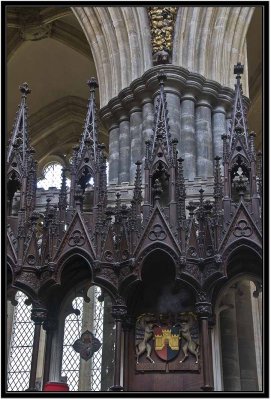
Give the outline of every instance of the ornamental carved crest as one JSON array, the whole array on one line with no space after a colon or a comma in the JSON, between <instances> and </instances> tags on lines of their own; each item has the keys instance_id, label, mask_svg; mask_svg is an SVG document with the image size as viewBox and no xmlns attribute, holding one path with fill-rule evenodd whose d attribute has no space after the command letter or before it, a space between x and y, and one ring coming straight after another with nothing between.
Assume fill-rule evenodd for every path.
<instances>
[{"instance_id":1,"label":"ornamental carved crest","mask_svg":"<svg viewBox=\"0 0 271 400\"><path fill-rule=\"evenodd\" d=\"M80 230L74 230L70 238L69 239L68 243L71 247L78 246L83 246L85 243L85 238Z\"/></svg>"},{"instance_id":2,"label":"ornamental carved crest","mask_svg":"<svg viewBox=\"0 0 271 400\"><path fill-rule=\"evenodd\" d=\"M179 327L175 326L161 327L163 326L154 326L154 350L160 359L167 361L171 360L177 356L180 350L179 345Z\"/></svg>"},{"instance_id":3,"label":"ornamental carved crest","mask_svg":"<svg viewBox=\"0 0 271 400\"><path fill-rule=\"evenodd\" d=\"M199 370L199 336L198 325L195 314L191 312L186 312L174 316L162 315L156 316L153 314L143 314L137 318L135 330L136 336L135 350L136 362L136 371L152 370L168 372L171 370Z\"/></svg>"},{"instance_id":4,"label":"ornamental carved crest","mask_svg":"<svg viewBox=\"0 0 271 400\"><path fill-rule=\"evenodd\" d=\"M100 341L96 338L95 337L92 332L91 332L87 330L81 335L80 339L76 340L72 347L75 351L79 353L81 358L87 361L93 356L94 352L98 351L100 349L101 345Z\"/></svg>"},{"instance_id":5,"label":"ornamental carved crest","mask_svg":"<svg viewBox=\"0 0 271 400\"><path fill-rule=\"evenodd\" d=\"M166 233L163 228L160 224L155 224L152 228L152 229L149 234L148 237L151 241L160 240L162 241L163 240L167 237Z\"/></svg>"},{"instance_id":6,"label":"ornamental carved crest","mask_svg":"<svg viewBox=\"0 0 271 400\"><path fill-rule=\"evenodd\" d=\"M233 234L237 237L248 237L252 235L252 230L250 226L248 224L246 220L241 219L241 220L238 221L234 229Z\"/></svg>"}]
</instances>

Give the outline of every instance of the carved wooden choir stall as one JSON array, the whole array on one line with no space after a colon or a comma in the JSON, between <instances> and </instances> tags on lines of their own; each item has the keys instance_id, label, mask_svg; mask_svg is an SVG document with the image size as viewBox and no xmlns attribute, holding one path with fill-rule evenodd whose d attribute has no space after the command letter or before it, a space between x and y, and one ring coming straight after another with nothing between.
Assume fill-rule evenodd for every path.
<instances>
[{"instance_id":1,"label":"carved wooden choir stall","mask_svg":"<svg viewBox=\"0 0 271 400\"><path fill-rule=\"evenodd\" d=\"M97 285L111 299L111 314L114 319L114 365L113 382L106 390L119 391L214 391L211 334L214 324L214 305L220 289L228 280L244 271L260 280L262 275L261 256L262 240L261 225L262 183L260 154L257 163L254 145L254 133L248 130L240 80L243 66L239 64L235 67L236 80L231 129L223 135L223 158L216 156L214 160L213 200L205 199L203 188L199 190L196 200L187 202L183 166L186 160L178 157L177 140L171 137L167 116L167 103L164 85L167 78L162 69L158 75L159 94L157 98L153 134L150 140L146 141L144 162L137 161L133 197L129 205L123 203L120 194L116 193L115 205L108 201L106 159L103 144L99 144L95 101L95 89L98 85L93 77L89 82L90 94L86 123L79 144L74 149L70 172L71 184L69 192L66 185L67 170L63 170L58 204L51 205L48 198L41 232L37 221L41 218L36 206L36 171L35 152L31 146L28 133L26 100L30 90L26 83L20 87L22 96L7 154L7 211L7 265L8 299L14 301L15 293L19 290L25 293L32 308L31 318L35 325L29 391L35 390L40 335L42 327L46 332L46 339L43 374L43 385L54 378L53 340L57 330L62 300L71 289L79 284L87 291L90 286ZM106 345L106 337L102 343L87 329L78 340L75 336L73 348L84 359L88 361L96 350ZM94 181L91 208L85 208L85 190L91 176ZM12 215L13 197L20 192L19 215Z\"/></svg>"}]
</instances>

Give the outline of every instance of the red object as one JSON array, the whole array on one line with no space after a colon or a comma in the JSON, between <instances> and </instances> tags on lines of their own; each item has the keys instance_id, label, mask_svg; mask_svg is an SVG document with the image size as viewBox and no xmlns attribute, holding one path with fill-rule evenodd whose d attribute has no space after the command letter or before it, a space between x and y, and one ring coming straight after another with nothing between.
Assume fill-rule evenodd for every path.
<instances>
[{"instance_id":1,"label":"red object","mask_svg":"<svg viewBox=\"0 0 271 400\"><path fill-rule=\"evenodd\" d=\"M64 392L69 391L69 387L66 383L60 382L47 382L44 386L43 392L44 391L54 391L52 392L59 391Z\"/></svg>"}]
</instances>

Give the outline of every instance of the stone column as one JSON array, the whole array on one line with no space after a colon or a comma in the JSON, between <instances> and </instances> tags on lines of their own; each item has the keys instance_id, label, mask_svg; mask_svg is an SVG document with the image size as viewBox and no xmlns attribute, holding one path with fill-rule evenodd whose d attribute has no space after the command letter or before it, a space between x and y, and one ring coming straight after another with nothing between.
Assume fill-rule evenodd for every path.
<instances>
[{"instance_id":1,"label":"stone column","mask_svg":"<svg viewBox=\"0 0 271 400\"><path fill-rule=\"evenodd\" d=\"M143 160L145 160L146 150L146 144L145 142L150 139L153 134L154 122L154 107L151 99L147 99L143 101L142 106L142 148L141 153L142 151L142 157L141 159L143 163L143 167L144 169L144 164ZM145 173L143 173L142 176L142 183L144 186L145 182Z\"/></svg>"},{"instance_id":2,"label":"stone column","mask_svg":"<svg viewBox=\"0 0 271 400\"><path fill-rule=\"evenodd\" d=\"M196 146L195 123L195 98L192 96L186 96L181 99L181 129L180 133L181 135L180 139L181 145L181 156L184 160L183 167L184 173L184 177L190 180L194 179L196 175Z\"/></svg>"},{"instance_id":3,"label":"stone column","mask_svg":"<svg viewBox=\"0 0 271 400\"><path fill-rule=\"evenodd\" d=\"M44 322L43 327L46 332L45 354L44 360L43 381L43 386L49 381L50 367L51 361L52 347L52 343L53 335L57 327L57 320L54 318L49 318Z\"/></svg>"},{"instance_id":4,"label":"stone column","mask_svg":"<svg viewBox=\"0 0 271 400\"><path fill-rule=\"evenodd\" d=\"M123 388L120 383L121 383L121 366L122 362L121 357L121 348L122 342L121 338L122 334L122 322L125 317L126 317L127 313L127 309L125 305L123 304L117 304L112 306L112 315L116 322L115 343L115 363L114 380L114 384L111 388L110 386L110 391L123 391Z\"/></svg>"},{"instance_id":5,"label":"stone column","mask_svg":"<svg viewBox=\"0 0 271 400\"><path fill-rule=\"evenodd\" d=\"M216 322L213 330L212 331L212 349L213 367L214 389L214 391L222 391L223 389L222 378L222 374L221 349L220 327L220 311L218 308L216 315Z\"/></svg>"},{"instance_id":6,"label":"stone column","mask_svg":"<svg viewBox=\"0 0 271 400\"><path fill-rule=\"evenodd\" d=\"M213 380L211 368L212 358L210 345L210 341L208 323L208 319L211 315L211 303L204 301L200 301L195 304L195 309L199 319L200 324L201 340L201 347L200 351L202 360L203 376L203 386L200 388L204 391L213 391Z\"/></svg>"},{"instance_id":7,"label":"stone column","mask_svg":"<svg viewBox=\"0 0 271 400\"><path fill-rule=\"evenodd\" d=\"M171 134L171 139L176 138L178 141L177 148L179 157L181 154L181 126L180 115L181 111L180 98L180 94L177 90L169 89L165 89L168 114L169 122L169 130Z\"/></svg>"},{"instance_id":8,"label":"stone column","mask_svg":"<svg viewBox=\"0 0 271 400\"><path fill-rule=\"evenodd\" d=\"M40 391L36 389L36 385L37 369L38 363L39 347L41 327L42 324L47 317L47 310L39 305L33 305L31 313L31 318L34 322L35 326L32 352L31 367L29 383L29 388L25 391Z\"/></svg>"},{"instance_id":9,"label":"stone column","mask_svg":"<svg viewBox=\"0 0 271 400\"><path fill-rule=\"evenodd\" d=\"M129 120L127 116L127 119L122 119L120 120L119 129L119 185L123 182L129 182L130 178L129 169L130 171L130 145L131 141L130 136L130 131Z\"/></svg>"},{"instance_id":10,"label":"stone column","mask_svg":"<svg viewBox=\"0 0 271 400\"><path fill-rule=\"evenodd\" d=\"M228 135L230 132L232 119L232 115L231 112L227 112L226 117L226 134Z\"/></svg>"},{"instance_id":11,"label":"stone column","mask_svg":"<svg viewBox=\"0 0 271 400\"><path fill-rule=\"evenodd\" d=\"M6 319L7 323L7 340L6 344L7 348L7 361L9 358L9 353L10 345L12 334L13 323L14 307L11 302L12 301L7 301L7 315Z\"/></svg>"},{"instance_id":12,"label":"stone column","mask_svg":"<svg viewBox=\"0 0 271 400\"><path fill-rule=\"evenodd\" d=\"M113 385L114 365L114 353L115 341L114 320L111 314L111 307L112 305L110 297L105 293L104 298L104 309L103 332L102 357L101 383L101 391L107 391L109 387Z\"/></svg>"},{"instance_id":13,"label":"stone column","mask_svg":"<svg viewBox=\"0 0 271 400\"><path fill-rule=\"evenodd\" d=\"M154 119L154 108L151 99L149 99L142 103L142 159L145 155L146 148L145 141L150 140L152 133L153 135Z\"/></svg>"},{"instance_id":14,"label":"stone column","mask_svg":"<svg viewBox=\"0 0 271 400\"><path fill-rule=\"evenodd\" d=\"M223 303L229 307L220 313L220 325L221 343L222 363L223 375L224 391L240 391L241 389L240 377L239 360L238 342L237 331L236 319L235 298L233 289L229 289L227 293L223 299Z\"/></svg>"},{"instance_id":15,"label":"stone column","mask_svg":"<svg viewBox=\"0 0 271 400\"><path fill-rule=\"evenodd\" d=\"M258 391L258 385L256 361L255 348L253 325L251 301L250 283L247 279L246 281L238 282L236 293L236 302L237 324L237 328L239 351L240 376L241 384L241 391Z\"/></svg>"},{"instance_id":16,"label":"stone column","mask_svg":"<svg viewBox=\"0 0 271 400\"><path fill-rule=\"evenodd\" d=\"M82 325L81 334L87 330L93 333L94 325L94 315L95 299L94 295L95 287L93 286L88 289L87 295L91 301L87 302L84 302L83 306L82 321ZM91 380L92 376L91 372L92 368L92 357L90 360L86 361L81 358L80 359L79 376L79 380L78 391L87 391L91 389L91 384L92 384Z\"/></svg>"},{"instance_id":17,"label":"stone column","mask_svg":"<svg viewBox=\"0 0 271 400\"><path fill-rule=\"evenodd\" d=\"M197 148L196 152L197 156L196 167L196 176L204 178L208 177L213 176L213 154L212 135L211 112L211 108L210 104L206 101L200 101L196 106L196 138Z\"/></svg>"},{"instance_id":18,"label":"stone column","mask_svg":"<svg viewBox=\"0 0 271 400\"><path fill-rule=\"evenodd\" d=\"M226 133L227 129L226 120L226 114L225 110L222 106L218 106L213 110L212 115L212 120L213 142L213 153L214 157L217 156L223 157L223 142L221 136Z\"/></svg>"},{"instance_id":19,"label":"stone column","mask_svg":"<svg viewBox=\"0 0 271 400\"><path fill-rule=\"evenodd\" d=\"M114 125L110 128L109 133L109 184L118 184L119 182L119 127L118 125Z\"/></svg>"},{"instance_id":20,"label":"stone column","mask_svg":"<svg viewBox=\"0 0 271 400\"><path fill-rule=\"evenodd\" d=\"M44 370L45 350L46 334L44 329L41 329L40 334L39 346L39 350L37 366L37 372L36 376L37 376L36 380L40 382L40 390L42 390L42 383Z\"/></svg>"},{"instance_id":21,"label":"stone column","mask_svg":"<svg viewBox=\"0 0 271 400\"><path fill-rule=\"evenodd\" d=\"M142 159L143 156L142 151L142 113L140 108L134 107L130 112L130 130L131 146L130 169L130 184L134 184L136 168L135 162Z\"/></svg>"},{"instance_id":22,"label":"stone column","mask_svg":"<svg viewBox=\"0 0 271 400\"><path fill-rule=\"evenodd\" d=\"M124 366L123 383L124 391L128 391L129 381L129 346L130 332L133 326L132 319L131 317L127 316L127 318L123 321L124 341Z\"/></svg>"},{"instance_id":23,"label":"stone column","mask_svg":"<svg viewBox=\"0 0 271 400\"><path fill-rule=\"evenodd\" d=\"M257 293L255 285L253 282L250 282L251 290L252 315L253 319L254 336L255 348L257 368L258 382L259 391L263 390L262 389L262 293L261 291Z\"/></svg>"}]
</instances>

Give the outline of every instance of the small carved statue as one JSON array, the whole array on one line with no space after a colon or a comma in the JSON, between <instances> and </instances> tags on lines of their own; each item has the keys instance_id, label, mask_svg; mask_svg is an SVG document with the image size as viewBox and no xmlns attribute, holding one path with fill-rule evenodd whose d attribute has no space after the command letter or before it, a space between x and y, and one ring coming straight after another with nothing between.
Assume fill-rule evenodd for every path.
<instances>
[{"instance_id":1,"label":"small carved statue","mask_svg":"<svg viewBox=\"0 0 271 400\"><path fill-rule=\"evenodd\" d=\"M151 357L151 353L152 349L151 345L148 343L153 336L154 317L151 315L145 314L144 314L138 318L137 323L137 331L144 331L143 338L139 339L140 338L136 337L136 351L137 365L139 362L139 357L146 352L147 353L146 358L152 363L154 363L154 361Z\"/></svg>"},{"instance_id":2,"label":"small carved statue","mask_svg":"<svg viewBox=\"0 0 271 400\"><path fill-rule=\"evenodd\" d=\"M190 326L191 324L188 319L183 319L180 323L180 339L184 339L184 343L182 346L182 350L184 354L184 356L180 363L184 362L188 357L188 352L195 356L196 360L195 364L198 364L199 346L198 340L192 338L192 336L190 332Z\"/></svg>"}]
</instances>

